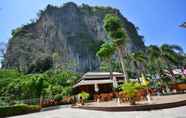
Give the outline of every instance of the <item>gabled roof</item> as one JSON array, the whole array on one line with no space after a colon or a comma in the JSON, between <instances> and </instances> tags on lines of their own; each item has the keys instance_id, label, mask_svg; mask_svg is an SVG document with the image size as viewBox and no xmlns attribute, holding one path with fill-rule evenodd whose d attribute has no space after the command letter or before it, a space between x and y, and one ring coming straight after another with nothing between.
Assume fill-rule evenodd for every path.
<instances>
[{"instance_id":1,"label":"gabled roof","mask_svg":"<svg viewBox=\"0 0 186 118\"><path fill-rule=\"evenodd\" d=\"M110 72L87 72L87 74L86 72L78 82L77 84L73 86L74 88L78 86L84 85L88 85L101 84L106 84L113 83L113 80L110 80ZM113 72L113 76L118 77L123 77L123 74L118 72ZM122 82L125 80L120 80L117 82Z\"/></svg>"}]
</instances>

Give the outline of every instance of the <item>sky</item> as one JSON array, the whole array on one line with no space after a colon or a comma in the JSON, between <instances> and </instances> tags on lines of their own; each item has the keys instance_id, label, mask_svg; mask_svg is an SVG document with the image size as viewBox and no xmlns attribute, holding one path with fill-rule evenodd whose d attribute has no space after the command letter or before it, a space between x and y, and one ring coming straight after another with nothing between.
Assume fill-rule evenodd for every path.
<instances>
[{"instance_id":1,"label":"sky","mask_svg":"<svg viewBox=\"0 0 186 118\"><path fill-rule=\"evenodd\" d=\"M139 27L139 34L145 36L144 40L146 45L154 44L156 45L160 45L165 43L170 44L176 44L181 46L186 53L186 29L179 27L179 25L186 21L186 0L2 0L0 3L0 42L8 42L11 36L11 31L17 27L19 27L30 22L31 19L36 19L38 11L45 8L49 4L60 6L67 2L72 1L78 4L82 4L83 3L88 4L94 6L110 6L119 9L124 16L130 21L135 24L135 26Z\"/></svg>"}]
</instances>

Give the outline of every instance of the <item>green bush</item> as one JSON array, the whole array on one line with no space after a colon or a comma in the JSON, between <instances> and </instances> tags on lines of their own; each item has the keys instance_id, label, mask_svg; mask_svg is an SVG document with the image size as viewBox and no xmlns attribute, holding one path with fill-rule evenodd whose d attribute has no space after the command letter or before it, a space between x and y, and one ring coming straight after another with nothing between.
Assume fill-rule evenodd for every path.
<instances>
[{"instance_id":1,"label":"green bush","mask_svg":"<svg viewBox=\"0 0 186 118\"><path fill-rule=\"evenodd\" d=\"M121 90L125 93L126 93L127 97L128 96L130 104L133 104L131 105L135 104L135 98L138 91L138 90L143 88L145 87L136 82L126 82L128 83L123 83L120 87Z\"/></svg>"},{"instance_id":2,"label":"green bush","mask_svg":"<svg viewBox=\"0 0 186 118\"><path fill-rule=\"evenodd\" d=\"M179 83L186 83L186 77L181 76L177 76L179 77L176 77L176 82Z\"/></svg>"},{"instance_id":3,"label":"green bush","mask_svg":"<svg viewBox=\"0 0 186 118\"><path fill-rule=\"evenodd\" d=\"M24 74L17 72L19 71L13 70L0 69L0 96L9 98L12 100L19 100L26 99L39 98L41 95L48 96L53 99L54 96L58 94L62 94L64 96L68 96L72 95L72 87L75 83L76 80L79 79L79 74L75 73L74 72L60 69L52 70L48 71L44 73ZM1 102L0 104L1 106Z\"/></svg>"},{"instance_id":4,"label":"green bush","mask_svg":"<svg viewBox=\"0 0 186 118\"><path fill-rule=\"evenodd\" d=\"M90 95L89 93L85 92L81 92L80 94L79 92L79 95L84 101L88 100L88 99Z\"/></svg>"},{"instance_id":5,"label":"green bush","mask_svg":"<svg viewBox=\"0 0 186 118\"><path fill-rule=\"evenodd\" d=\"M28 113L39 112L41 108L37 105L32 105L21 104L13 106L9 107L6 107L0 108L0 117L4 117L9 116L19 115Z\"/></svg>"},{"instance_id":6,"label":"green bush","mask_svg":"<svg viewBox=\"0 0 186 118\"><path fill-rule=\"evenodd\" d=\"M54 96L54 100L57 101L59 101L63 99L63 95L62 94L58 94Z\"/></svg>"}]
</instances>

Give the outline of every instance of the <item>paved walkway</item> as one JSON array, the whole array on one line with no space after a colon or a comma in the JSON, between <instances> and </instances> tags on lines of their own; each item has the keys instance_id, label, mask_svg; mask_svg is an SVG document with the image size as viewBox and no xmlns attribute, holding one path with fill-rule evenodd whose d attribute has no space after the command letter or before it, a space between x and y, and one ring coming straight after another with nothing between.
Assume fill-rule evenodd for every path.
<instances>
[{"instance_id":1,"label":"paved walkway","mask_svg":"<svg viewBox=\"0 0 186 118\"><path fill-rule=\"evenodd\" d=\"M152 111L146 111L122 112L110 112L94 111L84 110L69 108L64 108L56 110L42 112L25 115L17 116L11 118L186 118L186 106L184 106L182 107L175 108L169 109L160 110Z\"/></svg>"},{"instance_id":2,"label":"paved walkway","mask_svg":"<svg viewBox=\"0 0 186 118\"><path fill-rule=\"evenodd\" d=\"M66 108L60 107L60 109L54 110L46 111L35 113L24 115L16 116L11 118L186 118L186 106L182 106L184 107L180 107L169 109L158 110L150 111L142 111L124 112L110 112L98 111L84 110L80 109ZM174 102L186 99L186 94L179 94L181 95L162 96L158 96L154 97L152 103L154 104L161 103ZM114 106L119 105L115 102L103 102L98 104L96 103L90 103L87 105L96 106ZM125 104L120 104L123 105L127 105Z\"/></svg>"}]
</instances>

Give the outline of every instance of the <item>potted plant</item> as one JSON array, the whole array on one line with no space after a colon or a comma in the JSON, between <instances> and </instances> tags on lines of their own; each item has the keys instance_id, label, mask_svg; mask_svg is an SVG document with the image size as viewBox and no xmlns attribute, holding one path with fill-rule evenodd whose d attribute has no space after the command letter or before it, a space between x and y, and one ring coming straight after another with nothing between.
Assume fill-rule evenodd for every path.
<instances>
[{"instance_id":1,"label":"potted plant","mask_svg":"<svg viewBox=\"0 0 186 118\"><path fill-rule=\"evenodd\" d=\"M90 93L85 92L81 92L80 94L79 92L80 102L83 106L84 104L88 99L90 95L88 94Z\"/></svg>"},{"instance_id":2,"label":"potted plant","mask_svg":"<svg viewBox=\"0 0 186 118\"><path fill-rule=\"evenodd\" d=\"M131 105L135 105L136 103L136 99L135 98L137 94L138 90L142 88L142 85L138 84L140 83L132 82L126 82L128 83L123 83L120 87L120 88L127 96L129 100L129 102Z\"/></svg>"},{"instance_id":3,"label":"potted plant","mask_svg":"<svg viewBox=\"0 0 186 118\"><path fill-rule=\"evenodd\" d=\"M63 95L62 94L58 94L54 96L54 99L56 104L60 104L63 99Z\"/></svg>"}]
</instances>

